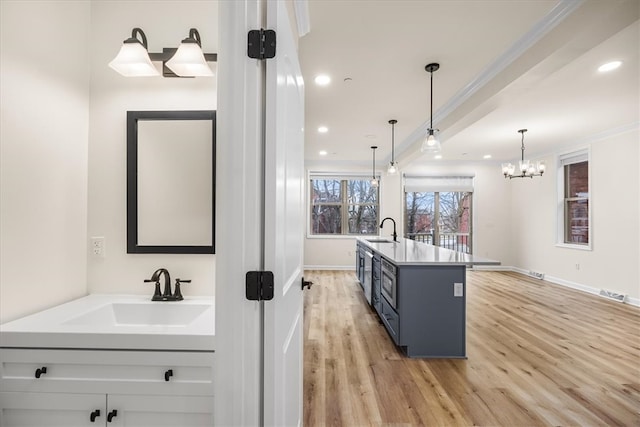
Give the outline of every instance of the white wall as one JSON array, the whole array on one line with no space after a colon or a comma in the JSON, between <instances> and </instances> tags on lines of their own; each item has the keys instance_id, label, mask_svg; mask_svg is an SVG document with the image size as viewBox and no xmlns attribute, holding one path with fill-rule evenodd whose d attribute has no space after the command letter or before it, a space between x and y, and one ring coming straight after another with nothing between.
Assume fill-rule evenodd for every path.
<instances>
[{"instance_id":1,"label":"white wall","mask_svg":"<svg viewBox=\"0 0 640 427\"><path fill-rule=\"evenodd\" d=\"M637 166L639 134L637 130L591 143L590 180L590 201L592 209L592 250L582 250L556 246L557 170L553 167L543 179L521 180L512 183L512 235L522 243L513 245L515 257L513 266L526 270L534 270L545 273L547 278L572 286L589 288L593 290L606 289L624 293L637 300L640 296L640 278L637 265L640 258L640 243L637 236L640 222L640 213L638 209L638 192L640 177ZM555 156L550 156L545 159L548 165L555 165Z\"/></svg>"},{"instance_id":2,"label":"white wall","mask_svg":"<svg viewBox=\"0 0 640 427\"><path fill-rule=\"evenodd\" d=\"M403 168L401 173L420 175L455 174L474 175L473 223L474 231L474 254L502 261L502 265L509 265L513 262L509 247L510 237L503 230L509 226L511 217L510 188L500 173L498 166L481 163L462 165L440 164L432 162L428 164L416 164ZM351 269L355 268L355 237L311 237L307 234L305 238L305 268L342 268ZM383 173L381 177L380 192L380 218L391 217L396 220L398 236L402 236L404 228L403 195L403 184L400 176L387 176ZM371 169L337 167L329 164L314 164L307 171L355 173L371 174ZM392 223L387 221L380 235L390 236L393 230ZM309 192L307 181L307 193Z\"/></svg>"},{"instance_id":3,"label":"white wall","mask_svg":"<svg viewBox=\"0 0 640 427\"><path fill-rule=\"evenodd\" d=\"M88 236L104 236L106 241L106 258L100 258L87 254L89 293L119 293L152 294L152 288L142 280L149 278L155 269L165 267L170 271L172 278L192 279L192 283L183 286L184 295L214 295L215 255L126 254L126 110L216 110L216 78L166 78L160 77L126 78L111 70L107 65L117 53L123 40L131 36L132 27L140 27L146 34L150 52L161 52L163 47L177 47L180 41L187 37L190 28L198 28L204 52L217 53L218 42L217 17L217 1L93 1L91 9L91 91L89 165ZM176 169L170 169L167 174L181 173Z\"/></svg>"},{"instance_id":4,"label":"white wall","mask_svg":"<svg viewBox=\"0 0 640 427\"><path fill-rule=\"evenodd\" d=\"M8 321L86 294L86 247L87 163L89 100L89 68L88 64L89 6L88 2L16 1L3 0L0 4L0 88L0 143L0 322Z\"/></svg>"},{"instance_id":5,"label":"white wall","mask_svg":"<svg viewBox=\"0 0 640 427\"><path fill-rule=\"evenodd\" d=\"M593 250L583 250L557 246L557 186L556 153L542 158L549 166L547 173L541 178L505 180L500 173L499 165L482 163L459 165L416 162L401 172L419 175L450 173L474 174L473 224L474 242L474 254L501 261L503 267L526 272L532 270L545 273L548 280L595 293L602 288L626 294L637 304L640 297L640 276L638 266L640 259L640 221L639 200L640 174L637 166L640 136L636 130L591 143L591 189ZM355 268L355 238L312 238L305 236L305 267L310 268ZM381 187L381 217L392 216L398 221L399 236L403 228L401 179L382 175ZM335 171L336 167L313 164L311 171ZM359 172L342 166L341 172ZM389 235L392 230L385 225L384 235ZM361 169L366 175L371 172Z\"/></svg>"}]
</instances>

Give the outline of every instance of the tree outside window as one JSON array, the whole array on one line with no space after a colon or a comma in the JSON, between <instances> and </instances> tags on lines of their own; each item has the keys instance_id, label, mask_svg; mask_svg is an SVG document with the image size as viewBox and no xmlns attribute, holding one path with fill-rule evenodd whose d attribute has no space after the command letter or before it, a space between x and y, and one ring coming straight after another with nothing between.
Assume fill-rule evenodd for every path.
<instances>
[{"instance_id":1,"label":"tree outside window","mask_svg":"<svg viewBox=\"0 0 640 427\"><path fill-rule=\"evenodd\" d=\"M589 194L588 163L586 160L581 162L568 164L564 165L564 181L565 185L564 198L564 214L565 218L564 227L565 234L564 239L564 243L583 245L589 245Z\"/></svg>"},{"instance_id":2,"label":"tree outside window","mask_svg":"<svg viewBox=\"0 0 640 427\"><path fill-rule=\"evenodd\" d=\"M311 199L310 231L312 235L364 235L378 234L378 188L372 187L369 178L358 177L354 178L328 178L324 177L310 179Z\"/></svg>"}]
</instances>

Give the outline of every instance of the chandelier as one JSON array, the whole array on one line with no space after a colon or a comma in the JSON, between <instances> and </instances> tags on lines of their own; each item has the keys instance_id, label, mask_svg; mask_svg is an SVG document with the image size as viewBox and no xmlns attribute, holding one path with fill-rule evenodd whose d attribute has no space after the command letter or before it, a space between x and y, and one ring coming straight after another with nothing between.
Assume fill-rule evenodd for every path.
<instances>
[{"instance_id":1,"label":"chandelier","mask_svg":"<svg viewBox=\"0 0 640 427\"><path fill-rule=\"evenodd\" d=\"M521 129L517 131L522 134L521 145L521 159L518 165L517 175L516 172L516 166L511 163L502 163L502 172L505 178L521 178L528 177L533 178L533 176L542 176L546 168L544 161L532 162L524 159L524 153L525 149L524 140L524 134L528 129Z\"/></svg>"}]
</instances>

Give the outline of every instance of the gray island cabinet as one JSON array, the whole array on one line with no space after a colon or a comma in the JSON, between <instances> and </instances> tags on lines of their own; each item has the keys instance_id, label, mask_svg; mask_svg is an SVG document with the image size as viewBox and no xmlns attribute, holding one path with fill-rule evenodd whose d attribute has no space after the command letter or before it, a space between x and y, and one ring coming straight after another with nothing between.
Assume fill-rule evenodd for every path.
<instances>
[{"instance_id":1,"label":"gray island cabinet","mask_svg":"<svg viewBox=\"0 0 640 427\"><path fill-rule=\"evenodd\" d=\"M396 242L379 238L357 238L357 254L373 253L372 266L364 269L366 260L358 256L356 263L359 282L371 283L370 287L363 286L366 299L377 313L391 338L409 357L432 358L466 358L466 267L474 265L498 265L500 262L402 238Z\"/></svg>"}]
</instances>

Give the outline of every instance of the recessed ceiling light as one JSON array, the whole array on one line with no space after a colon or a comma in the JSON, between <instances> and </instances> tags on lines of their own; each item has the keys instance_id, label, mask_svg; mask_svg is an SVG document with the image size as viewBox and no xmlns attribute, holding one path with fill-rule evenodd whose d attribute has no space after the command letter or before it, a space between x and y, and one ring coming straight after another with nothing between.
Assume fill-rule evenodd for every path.
<instances>
[{"instance_id":1,"label":"recessed ceiling light","mask_svg":"<svg viewBox=\"0 0 640 427\"><path fill-rule=\"evenodd\" d=\"M487 154L482 157L485 159L490 159L492 156L489 154Z\"/></svg>"},{"instance_id":2,"label":"recessed ceiling light","mask_svg":"<svg viewBox=\"0 0 640 427\"><path fill-rule=\"evenodd\" d=\"M438 154L439 155L435 155L434 158L435 159L442 159L442 155Z\"/></svg>"},{"instance_id":3,"label":"recessed ceiling light","mask_svg":"<svg viewBox=\"0 0 640 427\"><path fill-rule=\"evenodd\" d=\"M621 61L613 61L604 64L599 67L598 70L600 72L606 72L614 70L620 67L622 63Z\"/></svg>"},{"instance_id":4,"label":"recessed ceiling light","mask_svg":"<svg viewBox=\"0 0 640 427\"><path fill-rule=\"evenodd\" d=\"M325 86L329 84L331 82L331 78L327 75L319 75L315 77L314 81L317 85L321 86Z\"/></svg>"},{"instance_id":5,"label":"recessed ceiling light","mask_svg":"<svg viewBox=\"0 0 640 427\"><path fill-rule=\"evenodd\" d=\"M327 133L328 131L328 127L324 126L319 126L321 127L317 127L319 128L317 129L319 133Z\"/></svg>"},{"instance_id":6,"label":"recessed ceiling light","mask_svg":"<svg viewBox=\"0 0 640 427\"><path fill-rule=\"evenodd\" d=\"M329 153L326 152L328 151L323 150L319 151L319 155L324 156L325 156Z\"/></svg>"}]
</instances>

